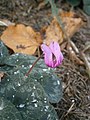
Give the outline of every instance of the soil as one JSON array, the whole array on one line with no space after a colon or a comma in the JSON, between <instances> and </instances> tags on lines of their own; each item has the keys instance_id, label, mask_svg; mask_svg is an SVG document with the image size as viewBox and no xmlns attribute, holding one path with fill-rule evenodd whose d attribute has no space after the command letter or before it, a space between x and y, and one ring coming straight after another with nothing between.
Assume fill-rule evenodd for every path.
<instances>
[{"instance_id":1,"label":"soil","mask_svg":"<svg viewBox=\"0 0 90 120\"><path fill-rule=\"evenodd\" d=\"M65 49L63 52L64 56L64 61L62 65L56 69L56 73L60 78L62 80L63 92L63 96L62 100L58 103L53 105L55 108L58 114L60 120L90 120L90 79L86 71L86 68L85 63L82 65L76 63L70 60L68 53L69 52ZM31 0L33 1L27 0L0 0L0 19L3 19L8 20L15 23L15 24L20 23L31 26L36 30L39 31L42 27L47 26L49 25L52 18L50 5L41 6L41 9L39 9L41 0ZM79 51L79 52L78 56L83 60L81 53L84 49L87 43L90 43L90 25L88 22L90 21L90 17L85 14L83 13L85 12L80 12L77 7L76 9L73 10L79 15L79 16L83 18L84 21L86 21L86 23L71 39L75 44ZM62 1L59 1L55 3L57 4L60 9L68 10L70 9L68 5L65 3L59 3ZM0 27L0 36L5 28L6 27ZM89 58L90 60L90 52L88 49Z\"/></svg>"}]
</instances>

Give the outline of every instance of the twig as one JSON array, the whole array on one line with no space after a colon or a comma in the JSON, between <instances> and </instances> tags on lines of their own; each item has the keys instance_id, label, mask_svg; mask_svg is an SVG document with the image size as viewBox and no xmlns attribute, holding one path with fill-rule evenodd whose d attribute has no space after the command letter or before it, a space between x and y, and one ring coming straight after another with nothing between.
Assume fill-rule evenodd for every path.
<instances>
[{"instance_id":1,"label":"twig","mask_svg":"<svg viewBox=\"0 0 90 120\"><path fill-rule=\"evenodd\" d=\"M72 47L75 51L77 53L79 53L79 51L75 44L73 43L75 42L70 41L70 43Z\"/></svg>"},{"instance_id":2,"label":"twig","mask_svg":"<svg viewBox=\"0 0 90 120\"><path fill-rule=\"evenodd\" d=\"M90 77L90 65L84 53L82 52L81 54L85 63L88 75L89 75L89 79Z\"/></svg>"},{"instance_id":3,"label":"twig","mask_svg":"<svg viewBox=\"0 0 90 120\"><path fill-rule=\"evenodd\" d=\"M72 104L67 112L65 116L67 116L70 112L71 110L72 112L72 109L75 104L76 103L72 103Z\"/></svg>"}]
</instances>

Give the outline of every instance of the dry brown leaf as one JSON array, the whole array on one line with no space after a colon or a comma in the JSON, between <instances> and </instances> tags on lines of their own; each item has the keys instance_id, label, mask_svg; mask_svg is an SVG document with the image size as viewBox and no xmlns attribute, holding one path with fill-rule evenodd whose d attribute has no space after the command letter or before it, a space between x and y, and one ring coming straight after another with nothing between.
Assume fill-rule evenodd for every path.
<instances>
[{"instance_id":1,"label":"dry brown leaf","mask_svg":"<svg viewBox=\"0 0 90 120\"><path fill-rule=\"evenodd\" d=\"M63 42L60 46L62 52L66 47L67 45L67 41Z\"/></svg>"},{"instance_id":2,"label":"dry brown leaf","mask_svg":"<svg viewBox=\"0 0 90 120\"><path fill-rule=\"evenodd\" d=\"M4 19L0 19L0 26L5 26L14 25L16 24L11 22L11 21Z\"/></svg>"},{"instance_id":3,"label":"dry brown leaf","mask_svg":"<svg viewBox=\"0 0 90 120\"><path fill-rule=\"evenodd\" d=\"M71 38L74 34L76 32L78 31L76 30L80 30L78 29L82 26L83 22L81 18L75 18L75 16L73 12L65 12L63 11L60 15L61 20L62 18L62 24L63 22L65 32L67 35L67 36ZM64 38L65 38L64 34L63 34L62 30L57 21L56 18L54 18L49 26L47 27L46 32L46 39L45 37L44 42L48 45L51 43L49 42L56 41L60 43L62 43Z\"/></svg>"},{"instance_id":4,"label":"dry brown leaf","mask_svg":"<svg viewBox=\"0 0 90 120\"><path fill-rule=\"evenodd\" d=\"M63 22L65 26L65 28L64 28L68 37L70 38L79 30L82 25L82 21L81 18L72 18L68 19L70 18L66 18L62 20L64 21Z\"/></svg>"},{"instance_id":5,"label":"dry brown leaf","mask_svg":"<svg viewBox=\"0 0 90 120\"><path fill-rule=\"evenodd\" d=\"M58 21L57 23L55 19L51 22L50 26L47 27L46 32L46 38L44 39L44 43L48 45L53 41L54 41L58 42L58 40L61 44L63 40L64 35L63 37L63 33L58 23Z\"/></svg>"},{"instance_id":6,"label":"dry brown leaf","mask_svg":"<svg viewBox=\"0 0 90 120\"><path fill-rule=\"evenodd\" d=\"M45 1L41 1L38 6L37 9L39 10L44 8L45 6Z\"/></svg>"},{"instance_id":7,"label":"dry brown leaf","mask_svg":"<svg viewBox=\"0 0 90 120\"><path fill-rule=\"evenodd\" d=\"M30 55L34 54L36 50L42 42L42 40L39 32L35 32L31 27L25 27L24 25L20 24L16 25L18 26L10 26L6 29L1 37L1 40L10 48L15 52L27 54L31 54Z\"/></svg>"},{"instance_id":8,"label":"dry brown leaf","mask_svg":"<svg viewBox=\"0 0 90 120\"><path fill-rule=\"evenodd\" d=\"M63 19L63 17L67 17L71 18L75 16L75 13L71 11L67 12L68 11L60 11L59 13L59 17L60 15Z\"/></svg>"},{"instance_id":9,"label":"dry brown leaf","mask_svg":"<svg viewBox=\"0 0 90 120\"><path fill-rule=\"evenodd\" d=\"M1 83L1 79L4 75L4 72L0 71L0 81Z\"/></svg>"}]
</instances>

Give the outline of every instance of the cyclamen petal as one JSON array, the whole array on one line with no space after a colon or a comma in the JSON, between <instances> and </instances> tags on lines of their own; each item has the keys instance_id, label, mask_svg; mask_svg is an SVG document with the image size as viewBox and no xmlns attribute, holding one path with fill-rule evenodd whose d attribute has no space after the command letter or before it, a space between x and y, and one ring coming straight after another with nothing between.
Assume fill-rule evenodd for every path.
<instances>
[{"instance_id":1,"label":"cyclamen petal","mask_svg":"<svg viewBox=\"0 0 90 120\"><path fill-rule=\"evenodd\" d=\"M60 52L60 47L58 43L56 42L50 42L52 43L48 46L44 44L41 45L42 52L43 50L45 64L50 67L54 68L58 66L62 63L63 59L63 55L61 51Z\"/></svg>"},{"instance_id":2,"label":"cyclamen petal","mask_svg":"<svg viewBox=\"0 0 90 120\"><path fill-rule=\"evenodd\" d=\"M42 50L44 55L44 60L46 65L51 66L52 58L52 53L48 46L47 46L44 44L42 44L41 47Z\"/></svg>"}]
</instances>

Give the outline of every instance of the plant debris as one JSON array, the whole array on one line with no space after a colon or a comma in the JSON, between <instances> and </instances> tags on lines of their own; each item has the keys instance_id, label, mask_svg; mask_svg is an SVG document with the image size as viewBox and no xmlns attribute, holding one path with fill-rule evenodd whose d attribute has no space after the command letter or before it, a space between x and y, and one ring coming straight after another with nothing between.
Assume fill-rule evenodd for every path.
<instances>
[{"instance_id":1,"label":"plant debris","mask_svg":"<svg viewBox=\"0 0 90 120\"><path fill-rule=\"evenodd\" d=\"M23 53L26 54L30 54L30 55L34 54L36 50L40 45L42 43L42 39L41 38L40 33L36 32L30 27L29 26L27 27L23 26L25 25L19 24L15 26L10 26L12 25L8 26L8 27L4 32L2 36L1 35L1 40L10 48L15 52Z\"/></svg>"}]
</instances>

